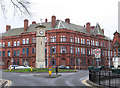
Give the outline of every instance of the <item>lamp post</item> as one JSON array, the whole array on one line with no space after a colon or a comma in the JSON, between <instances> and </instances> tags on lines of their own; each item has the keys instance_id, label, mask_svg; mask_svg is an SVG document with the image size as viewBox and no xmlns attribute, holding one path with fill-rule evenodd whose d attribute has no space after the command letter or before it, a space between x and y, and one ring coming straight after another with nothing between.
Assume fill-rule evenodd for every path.
<instances>
[{"instance_id":1,"label":"lamp post","mask_svg":"<svg viewBox=\"0 0 120 88\"><path fill-rule=\"evenodd\" d=\"M109 69L111 64L110 63L110 36L109 39Z\"/></svg>"},{"instance_id":2,"label":"lamp post","mask_svg":"<svg viewBox=\"0 0 120 88\"><path fill-rule=\"evenodd\" d=\"M48 48L49 50L48 43L49 39L48 38L48 32L47 35L47 68L49 68L49 60L48 59L49 55L49 51Z\"/></svg>"}]
</instances>

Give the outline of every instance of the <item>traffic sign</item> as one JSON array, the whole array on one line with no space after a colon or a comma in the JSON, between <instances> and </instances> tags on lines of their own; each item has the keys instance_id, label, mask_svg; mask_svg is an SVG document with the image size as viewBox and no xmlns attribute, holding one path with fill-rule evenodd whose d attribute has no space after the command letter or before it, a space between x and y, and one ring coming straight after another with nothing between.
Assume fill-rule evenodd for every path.
<instances>
[{"instance_id":1,"label":"traffic sign","mask_svg":"<svg viewBox=\"0 0 120 88\"><path fill-rule=\"evenodd\" d=\"M102 49L99 48L95 49L95 58L101 58L101 50Z\"/></svg>"}]
</instances>

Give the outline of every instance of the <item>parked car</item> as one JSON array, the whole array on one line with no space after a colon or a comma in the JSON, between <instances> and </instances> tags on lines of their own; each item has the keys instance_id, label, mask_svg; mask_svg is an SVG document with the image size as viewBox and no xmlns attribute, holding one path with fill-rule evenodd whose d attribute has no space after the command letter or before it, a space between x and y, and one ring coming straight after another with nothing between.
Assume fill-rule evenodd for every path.
<instances>
[{"instance_id":1,"label":"parked car","mask_svg":"<svg viewBox=\"0 0 120 88\"><path fill-rule=\"evenodd\" d=\"M9 70L11 66L11 69L24 69L31 68L31 67L27 65L25 66L14 65L10 65L8 68ZM33 67L32 66L32 68L33 68Z\"/></svg>"},{"instance_id":2,"label":"parked car","mask_svg":"<svg viewBox=\"0 0 120 88\"><path fill-rule=\"evenodd\" d=\"M27 65L23 67L25 68L23 69L31 68L31 67ZM33 66L32 68L34 68Z\"/></svg>"},{"instance_id":3,"label":"parked car","mask_svg":"<svg viewBox=\"0 0 120 88\"><path fill-rule=\"evenodd\" d=\"M7 68L10 69L11 66L11 69L18 69L22 68L18 65L11 65Z\"/></svg>"},{"instance_id":4,"label":"parked car","mask_svg":"<svg viewBox=\"0 0 120 88\"><path fill-rule=\"evenodd\" d=\"M61 69L65 69L67 68L63 65L61 65L57 68Z\"/></svg>"}]
</instances>

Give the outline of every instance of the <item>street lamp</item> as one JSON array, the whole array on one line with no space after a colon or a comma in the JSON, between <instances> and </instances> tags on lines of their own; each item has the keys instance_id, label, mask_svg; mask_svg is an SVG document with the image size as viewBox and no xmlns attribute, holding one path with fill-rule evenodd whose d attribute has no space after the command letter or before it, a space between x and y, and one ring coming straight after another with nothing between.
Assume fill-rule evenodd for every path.
<instances>
[{"instance_id":1,"label":"street lamp","mask_svg":"<svg viewBox=\"0 0 120 88\"><path fill-rule=\"evenodd\" d=\"M109 39L109 68L111 64L110 63L110 36Z\"/></svg>"}]
</instances>

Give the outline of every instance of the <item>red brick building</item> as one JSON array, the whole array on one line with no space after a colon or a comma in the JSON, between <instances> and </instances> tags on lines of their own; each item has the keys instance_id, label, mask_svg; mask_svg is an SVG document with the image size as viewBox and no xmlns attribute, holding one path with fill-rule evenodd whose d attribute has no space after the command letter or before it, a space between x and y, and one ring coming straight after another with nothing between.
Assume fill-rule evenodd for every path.
<instances>
[{"instance_id":1,"label":"red brick building","mask_svg":"<svg viewBox=\"0 0 120 88\"><path fill-rule=\"evenodd\" d=\"M49 67L63 65L73 67L76 65L78 69L79 68L84 69L88 67L89 66L96 66L96 60L94 54L94 49L99 48L101 49L101 59L100 64L103 65L108 65L108 55L109 51L108 46L109 42L108 38L104 35L104 29L101 29L99 24L98 24L95 26L91 26L91 24L89 22L85 24L87 25L82 26L76 25L71 23L69 18L65 19L65 21L58 20L57 21L55 16L52 16L51 22L47 22L47 19L45 19L45 23L42 23L46 26L45 31L46 29L46 35L45 39L46 45L45 52L46 56L46 63L47 65L47 60L48 58L49 66ZM19 28L11 29L11 26L7 25L6 28L6 32L2 34L2 35L0 38L0 58L2 59L2 63L1 64L2 68L6 68L11 64L23 65L27 64L30 66L36 66L36 42L36 28L35 28L38 24L34 21L33 20L32 24L28 25L28 19L24 20L24 26L23 28ZM113 55L112 50L113 50L112 45L112 41L110 40L111 47L110 50L110 54L111 60Z\"/></svg>"}]
</instances>

